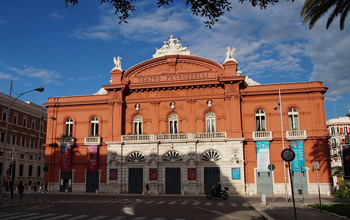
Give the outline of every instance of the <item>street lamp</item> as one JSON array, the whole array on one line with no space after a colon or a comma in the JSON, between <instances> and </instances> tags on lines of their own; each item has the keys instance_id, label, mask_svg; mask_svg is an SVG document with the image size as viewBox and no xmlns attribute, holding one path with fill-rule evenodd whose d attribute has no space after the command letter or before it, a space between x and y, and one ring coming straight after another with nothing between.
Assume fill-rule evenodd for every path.
<instances>
[{"instance_id":1,"label":"street lamp","mask_svg":"<svg viewBox=\"0 0 350 220\"><path fill-rule=\"evenodd\" d=\"M12 101L11 98L12 100L11 94L12 96L13 83L12 79L11 81L9 97L9 101L6 120L5 134L4 136L3 151L2 170L0 174L1 174L0 178L0 182L1 190L0 189L1 194L1 198L3 198L2 185L3 184L2 182L3 180L5 167L6 151L7 138L8 130L9 119L10 115L11 107L15 101L25 94L36 91L41 92L45 91L43 87L39 87L32 90L27 91L20 94L15 98ZM13 197L13 182L12 180L11 187L11 200ZM12 168L13 164L11 166L12 173L13 172Z\"/></svg>"},{"instance_id":2,"label":"street lamp","mask_svg":"<svg viewBox=\"0 0 350 220\"><path fill-rule=\"evenodd\" d=\"M279 88L279 102L277 103L278 107L274 107L274 110L277 110L279 108L280 119L281 123L281 130L282 146L282 150L286 149L285 148L284 143L284 134L283 123L282 110L281 93ZM286 168L286 163L287 162L283 161L283 168L284 176L285 190L285 194L286 202L288 202L288 198L287 185Z\"/></svg>"}]
</instances>

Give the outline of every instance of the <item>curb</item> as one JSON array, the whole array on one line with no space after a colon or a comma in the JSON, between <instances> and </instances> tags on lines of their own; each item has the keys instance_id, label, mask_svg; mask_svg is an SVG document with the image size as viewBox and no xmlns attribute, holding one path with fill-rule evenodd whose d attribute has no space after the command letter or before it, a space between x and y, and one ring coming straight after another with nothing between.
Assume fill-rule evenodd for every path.
<instances>
[{"instance_id":1,"label":"curb","mask_svg":"<svg viewBox=\"0 0 350 220\"><path fill-rule=\"evenodd\" d=\"M257 208L257 206L260 204L249 204L253 209L261 215L264 219L269 220L276 220L273 218L269 215L262 211Z\"/></svg>"}]
</instances>

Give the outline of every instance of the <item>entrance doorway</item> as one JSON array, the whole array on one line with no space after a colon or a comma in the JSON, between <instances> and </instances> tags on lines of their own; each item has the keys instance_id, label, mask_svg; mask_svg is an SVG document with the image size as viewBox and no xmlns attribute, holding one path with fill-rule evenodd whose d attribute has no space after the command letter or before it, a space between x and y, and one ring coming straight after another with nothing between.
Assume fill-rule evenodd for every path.
<instances>
[{"instance_id":1,"label":"entrance doorway","mask_svg":"<svg viewBox=\"0 0 350 220\"><path fill-rule=\"evenodd\" d=\"M128 188L128 193L142 194L143 188L143 168L129 168Z\"/></svg>"},{"instance_id":2,"label":"entrance doorway","mask_svg":"<svg viewBox=\"0 0 350 220\"><path fill-rule=\"evenodd\" d=\"M220 168L218 167L204 167L204 193L206 194L210 192L212 188L212 186L218 182L220 182Z\"/></svg>"},{"instance_id":3,"label":"entrance doorway","mask_svg":"<svg viewBox=\"0 0 350 220\"><path fill-rule=\"evenodd\" d=\"M270 172L258 172L258 170L256 174L257 180L257 193L260 194L273 194L273 188L272 173Z\"/></svg>"},{"instance_id":4,"label":"entrance doorway","mask_svg":"<svg viewBox=\"0 0 350 220\"><path fill-rule=\"evenodd\" d=\"M95 191L99 189L99 173L95 173L87 172L86 181L86 192L97 192Z\"/></svg>"},{"instance_id":5,"label":"entrance doorway","mask_svg":"<svg viewBox=\"0 0 350 220\"><path fill-rule=\"evenodd\" d=\"M181 194L181 183L180 168L166 168L166 181L166 194Z\"/></svg>"},{"instance_id":6,"label":"entrance doorway","mask_svg":"<svg viewBox=\"0 0 350 220\"><path fill-rule=\"evenodd\" d=\"M72 191L72 173L61 173L60 186L60 192L65 192L67 189L69 193L70 192Z\"/></svg>"}]
</instances>

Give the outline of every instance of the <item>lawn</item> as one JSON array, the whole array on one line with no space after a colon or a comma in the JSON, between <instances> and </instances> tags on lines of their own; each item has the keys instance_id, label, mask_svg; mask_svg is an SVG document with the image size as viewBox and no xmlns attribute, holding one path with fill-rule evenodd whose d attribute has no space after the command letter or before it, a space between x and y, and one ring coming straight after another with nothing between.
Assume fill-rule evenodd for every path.
<instances>
[{"instance_id":1,"label":"lawn","mask_svg":"<svg viewBox=\"0 0 350 220\"><path fill-rule=\"evenodd\" d=\"M321 206L323 211L324 210L325 210L331 213L334 213L341 216L347 216L345 217L350 218L350 204L324 204ZM314 204L312 205L307 205L310 207L319 209L319 204Z\"/></svg>"}]
</instances>

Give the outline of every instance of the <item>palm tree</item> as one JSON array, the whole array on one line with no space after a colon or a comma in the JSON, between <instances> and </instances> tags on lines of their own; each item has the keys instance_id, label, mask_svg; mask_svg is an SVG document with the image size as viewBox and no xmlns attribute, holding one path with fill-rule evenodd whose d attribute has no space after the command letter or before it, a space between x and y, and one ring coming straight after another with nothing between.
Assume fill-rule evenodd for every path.
<instances>
[{"instance_id":1,"label":"palm tree","mask_svg":"<svg viewBox=\"0 0 350 220\"><path fill-rule=\"evenodd\" d=\"M326 28L328 29L334 18L340 15L340 29L343 30L346 17L347 16L350 9L350 0L306 0L303 7L301 12L301 16L305 18L303 22L304 26L308 21L309 23L309 29L312 29L314 25L322 16L333 8L334 8L330 15L329 16L327 21Z\"/></svg>"}]
</instances>

